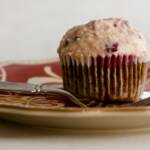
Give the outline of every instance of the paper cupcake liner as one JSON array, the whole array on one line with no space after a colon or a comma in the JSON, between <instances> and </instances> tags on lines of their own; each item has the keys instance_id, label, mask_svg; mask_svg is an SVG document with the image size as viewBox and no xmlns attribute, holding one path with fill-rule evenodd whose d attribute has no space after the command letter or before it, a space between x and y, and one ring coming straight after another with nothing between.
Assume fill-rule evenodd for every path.
<instances>
[{"instance_id":1,"label":"paper cupcake liner","mask_svg":"<svg viewBox=\"0 0 150 150\"><path fill-rule=\"evenodd\" d=\"M148 69L146 82L145 89L146 91L150 91L150 63L149 61L149 65Z\"/></svg>"},{"instance_id":2,"label":"paper cupcake liner","mask_svg":"<svg viewBox=\"0 0 150 150\"><path fill-rule=\"evenodd\" d=\"M131 55L127 56L126 55L122 56L117 56L113 55L110 57L107 56L103 58L104 57L99 56L95 58L91 57L88 61L83 59L79 61L74 59L69 56L61 57L62 66L63 74L63 80L64 88L80 98L97 99L101 101L138 101L143 91L144 87L144 82L145 80L148 67L148 63L139 61L136 57Z\"/></svg>"}]
</instances>

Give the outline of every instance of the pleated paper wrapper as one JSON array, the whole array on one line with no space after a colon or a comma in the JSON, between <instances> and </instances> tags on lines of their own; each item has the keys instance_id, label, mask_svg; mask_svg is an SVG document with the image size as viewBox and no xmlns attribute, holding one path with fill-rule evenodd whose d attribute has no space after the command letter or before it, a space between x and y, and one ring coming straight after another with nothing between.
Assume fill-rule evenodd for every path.
<instances>
[{"instance_id":1,"label":"pleated paper wrapper","mask_svg":"<svg viewBox=\"0 0 150 150\"><path fill-rule=\"evenodd\" d=\"M63 74L63 80L64 88L72 93L76 96L80 98L81 100L86 98L90 100L91 99L95 99L101 101L130 101L134 102L139 100L144 88L145 81L148 68L148 63L146 62L139 61L135 56L131 55L122 55L124 56L119 55L117 56L113 55L111 56L107 56L103 57L99 56L95 57L90 57L87 62L87 60L83 59L81 60L72 58L71 56L60 56Z\"/></svg>"}]
</instances>

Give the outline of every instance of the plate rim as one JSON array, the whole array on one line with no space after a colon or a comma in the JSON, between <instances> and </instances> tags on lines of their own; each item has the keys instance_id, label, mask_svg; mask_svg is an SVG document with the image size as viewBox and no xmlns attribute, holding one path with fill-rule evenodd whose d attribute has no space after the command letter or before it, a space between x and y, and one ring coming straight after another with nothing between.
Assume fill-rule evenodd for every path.
<instances>
[{"instance_id":1,"label":"plate rim","mask_svg":"<svg viewBox=\"0 0 150 150\"><path fill-rule=\"evenodd\" d=\"M144 106L134 107L136 106L132 107L133 106L127 107L107 107L103 108L101 107L97 108L99 107L93 108L83 108L67 107L58 108L56 107L51 108L43 107L32 106L32 107L16 106L10 105L0 104L0 109L10 109L17 110L30 111L39 112L39 111L43 112L47 111L45 112L54 112L69 113L67 112L76 113L89 112L93 113L91 112L104 113L121 113L128 112L132 113L137 112L150 112L150 106Z\"/></svg>"}]
</instances>

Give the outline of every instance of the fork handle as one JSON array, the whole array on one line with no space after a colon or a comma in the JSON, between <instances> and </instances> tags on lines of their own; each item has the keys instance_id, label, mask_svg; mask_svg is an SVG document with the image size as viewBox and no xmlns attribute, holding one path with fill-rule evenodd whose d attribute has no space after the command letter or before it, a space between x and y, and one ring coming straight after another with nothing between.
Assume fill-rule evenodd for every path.
<instances>
[{"instance_id":1,"label":"fork handle","mask_svg":"<svg viewBox=\"0 0 150 150\"><path fill-rule=\"evenodd\" d=\"M20 94L18 95L25 94L30 95L34 94L32 95L36 95L40 94L39 95L44 93L47 94L51 93L60 94L67 96L69 99L70 100L77 105L81 107L88 107L77 98L69 92L65 90L51 87L50 85L39 85L24 83L8 82L0 82L0 94L9 94L7 95L14 94Z\"/></svg>"}]
</instances>

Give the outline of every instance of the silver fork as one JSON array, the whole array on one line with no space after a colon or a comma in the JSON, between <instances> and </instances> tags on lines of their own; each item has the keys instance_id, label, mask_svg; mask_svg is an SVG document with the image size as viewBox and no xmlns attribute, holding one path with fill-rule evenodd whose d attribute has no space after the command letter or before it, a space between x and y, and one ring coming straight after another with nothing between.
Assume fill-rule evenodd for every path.
<instances>
[{"instance_id":1,"label":"silver fork","mask_svg":"<svg viewBox=\"0 0 150 150\"><path fill-rule=\"evenodd\" d=\"M50 85L39 85L23 83L7 82L0 82L0 94L4 94L2 93L9 94L40 94L46 94L50 93L59 94L63 95L69 98L69 100L76 104L78 106L85 108L90 106L91 100L89 104L85 104L79 100L79 99L69 92L65 90L51 87ZM150 106L150 97L134 103L125 104L122 106ZM91 101L94 103L95 103L95 101Z\"/></svg>"},{"instance_id":2,"label":"silver fork","mask_svg":"<svg viewBox=\"0 0 150 150\"><path fill-rule=\"evenodd\" d=\"M56 88L53 88L49 85L39 85L23 83L7 82L0 82L0 94L9 94L7 95L14 94L28 94L32 95L37 94L35 95L42 94L46 94L50 93L59 94L63 95L69 98L70 102L71 101L78 106L85 108L88 107L83 103L79 100L79 99L69 92L65 90Z\"/></svg>"}]
</instances>

